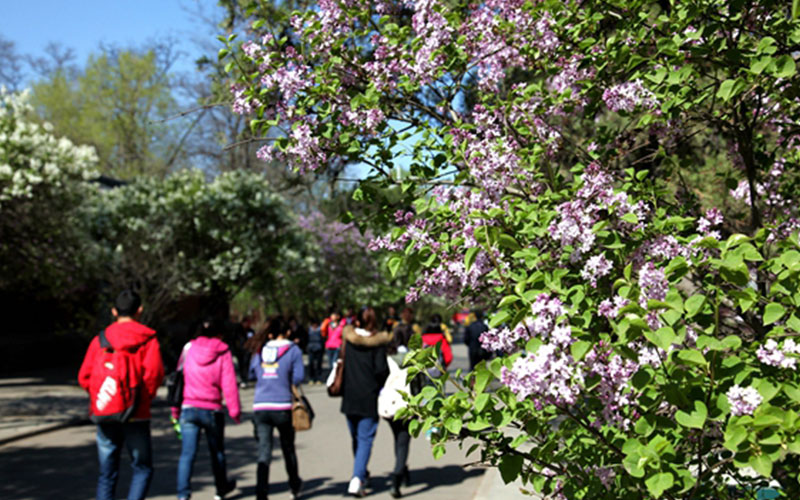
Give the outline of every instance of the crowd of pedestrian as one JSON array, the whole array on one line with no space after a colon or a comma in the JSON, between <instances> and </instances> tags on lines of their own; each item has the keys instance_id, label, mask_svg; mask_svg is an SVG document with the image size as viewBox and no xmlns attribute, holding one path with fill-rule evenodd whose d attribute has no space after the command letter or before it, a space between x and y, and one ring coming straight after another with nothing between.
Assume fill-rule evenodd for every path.
<instances>
[{"instance_id":1,"label":"crowd of pedestrian","mask_svg":"<svg viewBox=\"0 0 800 500\"><path fill-rule=\"evenodd\" d=\"M340 383L341 411L345 416L352 443L353 471L346 490L351 496L365 497L370 477L368 465L380 420L385 419L393 434L395 463L391 477L391 495L396 498L402 496L401 487L410 483L408 460L410 441L408 421L393 419L397 410L405 405L401 393L418 394L424 383L424 375L410 380L402 366L411 338L418 333L424 346L439 345L439 366L446 369L452 361L452 335L439 314L433 314L423 328L415 321L413 309L405 306L399 315L390 307L381 322L374 308L365 306L357 314L354 307L342 314L334 308L327 317L304 328L296 318L272 317L259 328L246 317L230 345L225 342L226 322L212 316L201 321L194 338L183 346L174 373L168 377L169 398L174 426L182 440L176 479L177 499L190 499L192 492L191 481L200 435L205 433L216 490L215 500L221 500L237 488L236 481L228 478L224 443L225 410L237 425L242 419L239 388L255 380L252 420L257 443L253 452L256 459L256 498L262 500L268 499L273 436L277 432L292 498L299 498L303 483L295 449L296 409L307 403L300 388L301 383L320 384L326 380L323 364L327 360L327 383ZM114 499L122 447L128 448L133 470L128 500L145 498L153 472L149 409L165 374L156 332L138 321L142 311L141 297L129 289L117 296L112 309L115 321L91 342L79 372L79 382L90 394L90 418L96 423L99 466L97 499ZM476 340L486 328L478 312L459 322L469 351L471 367L489 356Z\"/></svg>"}]
</instances>

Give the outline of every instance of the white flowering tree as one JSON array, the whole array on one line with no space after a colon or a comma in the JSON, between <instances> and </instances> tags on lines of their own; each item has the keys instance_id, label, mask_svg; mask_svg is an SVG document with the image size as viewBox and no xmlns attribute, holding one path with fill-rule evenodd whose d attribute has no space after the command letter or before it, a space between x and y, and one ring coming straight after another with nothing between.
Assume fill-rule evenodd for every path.
<instances>
[{"instance_id":1,"label":"white flowering tree","mask_svg":"<svg viewBox=\"0 0 800 500\"><path fill-rule=\"evenodd\" d=\"M145 319L168 320L170 312L168 305L177 299L194 294L209 294L224 301L232 297L256 278L271 272L284 256L291 231L291 215L281 198L273 192L263 175L240 172L225 173L209 181L203 172L196 170L184 170L171 175L165 179L143 178L131 183L99 194L91 210L95 240L101 249L105 277L114 289L131 286L140 289L148 306Z\"/></svg>"},{"instance_id":2,"label":"white flowering tree","mask_svg":"<svg viewBox=\"0 0 800 500\"><path fill-rule=\"evenodd\" d=\"M91 266L84 222L79 209L82 202L94 189L87 181L98 176L96 168L97 159L91 147L74 145L67 139L54 136L49 125L39 123L32 119L27 93L10 93L0 88L0 291L17 296L26 293L41 297L50 297L56 294L64 294L63 300L69 300L69 294L82 286Z\"/></svg>"},{"instance_id":3,"label":"white flowering tree","mask_svg":"<svg viewBox=\"0 0 800 500\"><path fill-rule=\"evenodd\" d=\"M433 453L440 456L448 439L477 438L482 460L498 466L505 480L520 479L535 490L558 498L752 498L773 481L791 498L800 495L797 478L800 422L800 380L796 371L800 329L796 185L798 153L800 2L695 0L684 2L639 0L571 1L493 0L482 2L325 0L314 10L295 15L290 33L272 33L257 19L241 41L231 34L220 55L242 70L232 88L235 110L251 117L252 128L267 141L259 156L287 160L301 172L323 169L331 162L356 161L372 166L370 186L399 187L404 195L392 198L373 188L373 197L382 200L384 221L394 213L398 228L374 245L397 252L389 267L420 271L409 300L428 294L491 301L495 312L482 344L499 355L470 374L445 374L412 399L410 428L415 434L435 427ZM414 372L437 359L429 348L408 358ZM446 380L457 386L454 394L444 392ZM399 164L409 165L405 177L396 173Z\"/></svg>"}]
</instances>

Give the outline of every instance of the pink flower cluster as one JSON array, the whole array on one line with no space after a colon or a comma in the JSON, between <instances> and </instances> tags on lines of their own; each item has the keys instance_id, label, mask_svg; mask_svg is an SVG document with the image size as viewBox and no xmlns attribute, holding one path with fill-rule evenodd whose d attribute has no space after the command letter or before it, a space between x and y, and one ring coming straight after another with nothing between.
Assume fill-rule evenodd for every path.
<instances>
[{"instance_id":1,"label":"pink flower cluster","mask_svg":"<svg viewBox=\"0 0 800 500\"><path fill-rule=\"evenodd\" d=\"M758 359L763 363L771 366L795 370L797 367L797 355L800 355L800 346L793 339L789 338L780 345L773 339L768 339L766 343L758 348L756 354Z\"/></svg>"},{"instance_id":2,"label":"pink flower cluster","mask_svg":"<svg viewBox=\"0 0 800 500\"><path fill-rule=\"evenodd\" d=\"M733 416L752 415L753 413L763 400L763 398L755 388L751 387L742 388L738 385L734 385L725 393L731 407L731 413Z\"/></svg>"}]
</instances>

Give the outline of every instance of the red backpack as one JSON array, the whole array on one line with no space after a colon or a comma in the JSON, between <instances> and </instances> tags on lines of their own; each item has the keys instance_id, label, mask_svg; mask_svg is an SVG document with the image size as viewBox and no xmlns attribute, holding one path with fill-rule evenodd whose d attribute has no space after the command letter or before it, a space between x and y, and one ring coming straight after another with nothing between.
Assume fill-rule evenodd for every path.
<instances>
[{"instance_id":1,"label":"red backpack","mask_svg":"<svg viewBox=\"0 0 800 500\"><path fill-rule=\"evenodd\" d=\"M90 399L90 418L94 423L109 422L126 422L135 411L142 379L142 368L135 358L138 347L129 350L123 349L117 350L112 347L103 331L99 336L101 351L97 357L92 372L89 389Z\"/></svg>"}]
</instances>

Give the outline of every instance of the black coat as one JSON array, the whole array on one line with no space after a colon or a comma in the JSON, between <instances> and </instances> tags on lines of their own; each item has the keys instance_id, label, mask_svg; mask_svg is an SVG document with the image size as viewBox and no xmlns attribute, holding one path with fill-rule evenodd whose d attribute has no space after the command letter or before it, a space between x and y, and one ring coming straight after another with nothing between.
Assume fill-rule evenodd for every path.
<instances>
[{"instance_id":1,"label":"black coat","mask_svg":"<svg viewBox=\"0 0 800 500\"><path fill-rule=\"evenodd\" d=\"M488 328L482 319L477 319L466 327L464 341L470 352L479 352L483 350L479 339L481 334L488 331Z\"/></svg>"},{"instance_id":2,"label":"black coat","mask_svg":"<svg viewBox=\"0 0 800 500\"><path fill-rule=\"evenodd\" d=\"M344 343L344 362L343 395L341 407L341 412L347 415L378 418L377 405L378 394L389 374L389 367L387 361L386 346L391 339L391 335L385 332L380 332L368 337L359 335L352 326L347 325L343 331Z\"/></svg>"}]
</instances>

